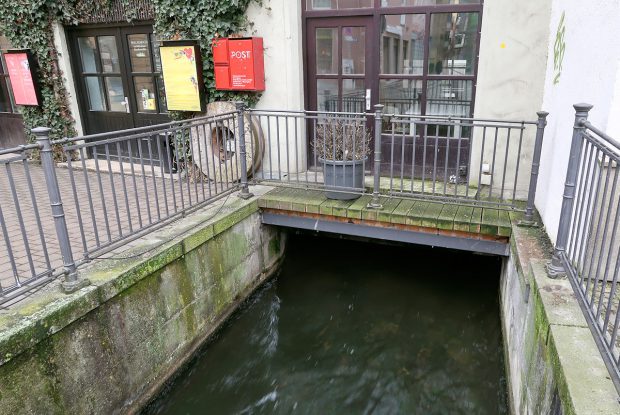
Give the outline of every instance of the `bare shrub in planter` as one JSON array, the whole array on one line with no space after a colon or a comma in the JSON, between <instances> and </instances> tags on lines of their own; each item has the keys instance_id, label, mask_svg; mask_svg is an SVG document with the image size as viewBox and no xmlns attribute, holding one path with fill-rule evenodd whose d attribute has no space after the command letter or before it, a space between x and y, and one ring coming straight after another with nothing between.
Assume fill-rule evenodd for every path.
<instances>
[{"instance_id":1,"label":"bare shrub in planter","mask_svg":"<svg viewBox=\"0 0 620 415\"><path fill-rule=\"evenodd\" d=\"M315 153L324 166L324 180L327 197L332 199L349 200L359 197L359 194L353 193L362 189L364 185L364 166L370 152L371 135L367 130L363 121L342 117L329 116L317 123L315 137L312 144Z\"/></svg>"}]
</instances>

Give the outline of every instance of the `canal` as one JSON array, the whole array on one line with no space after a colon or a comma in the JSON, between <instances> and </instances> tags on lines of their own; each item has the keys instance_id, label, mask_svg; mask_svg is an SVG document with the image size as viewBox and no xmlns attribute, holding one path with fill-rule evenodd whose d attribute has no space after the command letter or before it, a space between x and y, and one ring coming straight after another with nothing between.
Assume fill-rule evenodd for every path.
<instances>
[{"instance_id":1,"label":"canal","mask_svg":"<svg viewBox=\"0 0 620 415\"><path fill-rule=\"evenodd\" d=\"M506 389L498 297L501 259L468 253L414 246L399 246L308 236L291 236L288 241L287 256L280 274L260 288L194 358L157 399L144 409L144 414L258 414L262 413L339 414L507 414Z\"/></svg>"}]
</instances>

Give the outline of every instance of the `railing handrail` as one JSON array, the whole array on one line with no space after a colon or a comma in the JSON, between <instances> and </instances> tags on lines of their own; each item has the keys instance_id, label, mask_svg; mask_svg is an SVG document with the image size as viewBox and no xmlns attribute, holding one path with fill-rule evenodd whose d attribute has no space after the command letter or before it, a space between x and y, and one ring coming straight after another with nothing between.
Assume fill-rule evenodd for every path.
<instances>
[{"instance_id":1,"label":"railing handrail","mask_svg":"<svg viewBox=\"0 0 620 415\"><path fill-rule=\"evenodd\" d=\"M0 149L0 155L6 155L14 153L22 153L29 150L36 149L40 149L41 147L38 143L34 143L32 144L25 145L21 145L14 147L10 148Z\"/></svg>"},{"instance_id":2,"label":"railing handrail","mask_svg":"<svg viewBox=\"0 0 620 415\"><path fill-rule=\"evenodd\" d=\"M207 115L184 120L180 120L146 126L101 133L92 134L73 137L66 137L52 141L52 144L64 144L79 141L87 141L106 137L113 138L117 136L129 133L134 135L137 133L146 133L141 136L146 136L159 131L157 130L164 130L168 127L175 127L188 122L197 122L211 119L215 120L229 116L236 115L235 111L228 112L215 115ZM119 137L123 139L127 137Z\"/></svg>"},{"instance_id":3,"label":"railing handrail","mask_svg":"<svg viewBox=\"0 0 620 415\"><path fill-rule=\"evenodd\" d=\"M601 138L607 142L612 145L617 149L620 150L620 141L619 141L608 135L608 134L596 127L590 122L586 120L583 123L583 125L586 129L591 131L598 135Z\"/></svg>"}]
</instances>

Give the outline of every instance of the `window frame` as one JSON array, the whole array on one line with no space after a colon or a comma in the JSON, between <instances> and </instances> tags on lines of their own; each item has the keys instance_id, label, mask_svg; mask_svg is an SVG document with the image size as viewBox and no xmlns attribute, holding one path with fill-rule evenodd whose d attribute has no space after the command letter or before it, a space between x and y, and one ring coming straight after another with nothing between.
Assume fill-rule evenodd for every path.
<instances>
[{"instance_id":1,"label":"window frame","mask_svg":"<svg viewBox=\"0 0 620 415\"><path fill-rule=\"evenodd\" d=\"M421 115L427 115L427 97L428 85L434 81L471 81L471 101L468 116L472 117L474 113L480 50L480 42L483 17L484 0L480 0L480 4L458 4L386 7L381 6L381 0L374 0L374 6L370 8L331 10L306 10L306 0L300 0L302 19L302 39L304 47L304 90L308 92L308 53L306 49L308 32L307 31L308 21L314 18L366 16L372 17L375 30L374 38L371 42L373 51L375 49L373 74L377 74L377 80L371 88L374 102L379 102L379 87L380 81L389 79L422 80ZM467 13L469 12L478 13L478 25L475 35L475 50L471 75L447 75L429 74L429 48L431 24L431 15L445 13ZM425 36L423 70L422 75L396 74L380 74L381 61L380 50L383 37L380 31L382 18L386 15L401 15L403 14L420 14L425 15ZM305 100L306 108L310 104L306 93Z\"/></svg>"}]
</instances>

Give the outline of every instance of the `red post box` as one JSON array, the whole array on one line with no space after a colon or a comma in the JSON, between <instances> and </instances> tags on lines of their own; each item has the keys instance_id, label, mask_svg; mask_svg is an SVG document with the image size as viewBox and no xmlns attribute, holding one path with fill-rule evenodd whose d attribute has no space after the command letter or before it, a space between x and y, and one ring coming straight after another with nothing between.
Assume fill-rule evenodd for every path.
<instances>
[{"instance_id":1,"label":"red post box","mask_svg":"<svg viewBox=\"0 0 620 415\"><path fill-rule=\"evenodd\" d=\"M213 46L214 69L216 85L216 89L221 90L264 91L265 87L264 74L263 40L259 37L253 37L251 38L221 38L214 41Z\"/></svg>"}]
</instances>

